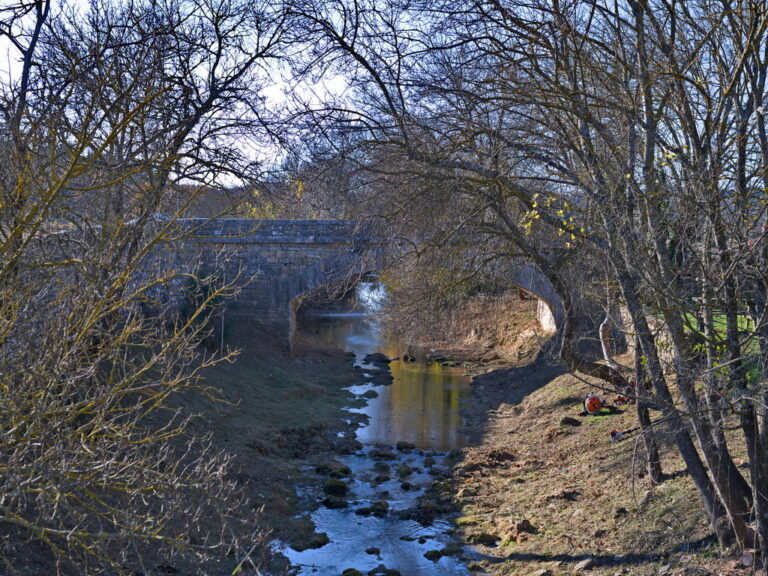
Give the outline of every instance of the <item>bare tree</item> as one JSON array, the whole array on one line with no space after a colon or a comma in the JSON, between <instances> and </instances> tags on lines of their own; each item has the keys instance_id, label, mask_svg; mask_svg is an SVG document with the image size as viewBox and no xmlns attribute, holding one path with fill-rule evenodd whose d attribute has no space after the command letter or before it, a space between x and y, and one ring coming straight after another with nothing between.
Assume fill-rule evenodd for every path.
<instances>
[{"instance_id":1,"label":"bare tree","mask_svg":"<svg viewBox=\"0 0 768 576\"><path fill-rule=\"evenodd\" d=\"M765 434L768 429L765 390L766 135L764 117L767 13L764 4L671 2L488 2L387 4L338 0L321 3L292 2L292 11L314 35L311 65L349 76L353 92L343 108L336 103L321 112L358 125L367 135L368 165L372 173L407 174L451 191L440 198L462 209L458 219L440 204L434 211L474 240L480 251L503 259L522 255L536 263L559 292L565 308L560 356L574 369L623 386L625 377L611 366L581 357L573 347L582 287L570 282L569 265L588 254L605 264L599 282L614 287L629 313L637 344L634 370L638 379L639 417L649 429L648 406L658 408L698 490L722 547L750 547L756 540L749 523L754 522L764 562L768 568L768 518L764 513L766 492ZM736 421L750 449L749 482L735 466L723 427ZM424 186L410 188L425 199L440 195ZM396 205L403 203L402 188L387 197ZM648 434L649 465L655 460L653 437ZM664 350L671 350L671 371L662 363ZM434 238L418 237L421 247Z\"/></svg>"},{"instance_id":2,"label":"bare tree","mask_svg":"<svg viewBox=\"0 0 768 576\"><path fill-rule=\"evenodd\" d=\"M271 59L278 57L282 48L282 12L270 3L226 1L94 3L86 10L53 7L47 0L24 0L0 10L0 33L11 42L21 66L0 89L0 134L3 149L0 182L0 422L2 453L0 529L6 542L0 557L9 572L126 573L170 562L196 574L239 562L263 542L259 525L228 474L228 458L212 450L207 440L186 434L186 416L173 410L173 395L190 388L206 392L199 379L202 369L227 357L205 355L199 346L212 301L233 291L232 282L205 290L186 316L169 313L158 297L195 278L195 270L154 265L182 231L176 221L206 187L236 177L245 180L253 173L254 161L239 152L235 139L244 133L269 138L270 127L258 94Z\"/></svg>"}]
</instances>

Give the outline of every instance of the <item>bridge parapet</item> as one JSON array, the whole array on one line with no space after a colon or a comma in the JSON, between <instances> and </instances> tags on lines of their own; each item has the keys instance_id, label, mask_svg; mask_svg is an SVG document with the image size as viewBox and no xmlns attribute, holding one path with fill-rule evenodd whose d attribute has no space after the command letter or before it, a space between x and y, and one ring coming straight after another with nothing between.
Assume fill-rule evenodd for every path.
<instances>
[{"instance_id":1,"label":"bridge parapet","mask_svg":"<svg viewBox=\"0 0 768 576\"><path fill-rule=\"evenodd\" d=\"M203 243L280 244L340 244L369 245L377 241L369 228L356 221L340 220L264 220L242 219L183 219L178 221L179 231L185 237Z\"/></svg>"}]
</instances>

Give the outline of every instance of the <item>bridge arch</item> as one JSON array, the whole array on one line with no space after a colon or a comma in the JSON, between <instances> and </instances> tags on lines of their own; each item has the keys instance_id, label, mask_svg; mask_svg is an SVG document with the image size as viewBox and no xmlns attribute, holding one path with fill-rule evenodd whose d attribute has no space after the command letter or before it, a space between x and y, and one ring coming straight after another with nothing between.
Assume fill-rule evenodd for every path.
<instances>
[{"instance_id":1,"label":"bridge arch","mask_svg":"<svg viewBox=\"0 0 768 576\"><path fill-rule=\"evenodd\" d=\"M541 331L547 334L554 334L562 323L564 316L564 309L560 298L550 281L535 264L523 261L517 261L495 269L489 273L501 280L526 292L537 300L537 318ZM368 252L367 258L355 260L342 259L337 268L329 271L327 263L321 263L304 270L297 276L290 279L290 285L287 290L290 300L290 320L289 343L292 343L296 326L296 318L301 296L319 287L344 279L350 274L361 277L369 273L382 271L387 265L381 248Z\"/></svg>"},{"instance_id":2,"label":"bridge arch","mask_svg":"<svg viewBox=\"0 0 768 576\"><path fill-rule=\"evenodd\" d=\"M565 313L562 301L552 284L536 265L530 262L518 261L496 271L496 275L537 298L538 302L537 316L540 326L544 332L555 333L562 324Z\"/></svg>"}]
</instances>

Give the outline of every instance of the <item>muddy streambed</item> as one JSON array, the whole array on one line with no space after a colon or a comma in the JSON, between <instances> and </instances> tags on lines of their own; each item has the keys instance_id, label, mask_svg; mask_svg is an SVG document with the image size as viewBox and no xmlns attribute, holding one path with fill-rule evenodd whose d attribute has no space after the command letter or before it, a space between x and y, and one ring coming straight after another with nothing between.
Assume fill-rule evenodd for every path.
<instances>
[{"instance_id":1,"label":"muddy streambed","mask_svg":"<svg viewBox=\"0 0 768 576\"><path fill-rule=\"evenodd\" d=\"M390 358L402 355L403 348L382 334L375 314L383 293L376 283L364 283L359 287L357 301L346 310L317 311L304 316L302 329L312 331L354 355L360 379L350 383L349 390L367 403L361 408L348 408L351 421L360 423L355 436L364 447L355 453L337 456L331 470L318 471L327 477L322 488L298 487L299 497L307 504L323 502L311 515L317 533L326 533L328 544L299 552L284 545L276 545L299 575L339 576L348 568L363 574L387 574L386 570L396 570L404 576L468 575L467 563L473 556L471 549L462 549L452 538L452 524L438 513L450 500L440 484L450 471L450 452L464 445L459 410L461 401L469 396L469 381L460 368L452 368L421 358L408 362L398 359L388 364L365 362L366 355L381 353Z\"/></svg>"}]
</instances>

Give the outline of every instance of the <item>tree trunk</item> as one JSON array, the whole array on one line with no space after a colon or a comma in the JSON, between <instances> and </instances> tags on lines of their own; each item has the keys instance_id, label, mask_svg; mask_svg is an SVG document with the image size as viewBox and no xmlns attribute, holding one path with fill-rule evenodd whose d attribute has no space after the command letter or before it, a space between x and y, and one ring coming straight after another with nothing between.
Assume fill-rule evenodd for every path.
<instances>
[{"instance_id":1,"label":"tree trunk","mask_svg":"<svg viewBox=\"0 0 768 576\"><path fill-rule=\"evenodd\" d=\"M617 366L612 355L614 354L611 339L612 324L609 313L606 316L599 328L599 334L603 357L607 365L615 369L617 368Z\"/></svg>"},{"instance_id":2,"label":"tree trunk","mask_svg":"<svg viewBox=\"0 0 768 576\"><path fill-rule=\"evenodd\" d=\"M646 385L648 381L646 371L642 361L642 355L639 346L635 346L634 359L636 378L636 407L640 429L646 452L646 468L650 483L655 486L663 481L663 473L661 465L656 437L650 418Z\"/></svg>"},{"instance_id":3,"label":"tree trunk","mask_svg":"<svg viewBox=\"0 0 768 576\"><path fill-rule=\"evenodd\" d=\"M545 262L538 261L539 266L550 281L561 299L564 311L562 324L559 328L561 341L559 354L562 359L572 370L598 378L613 385L619 390L629 385L625 377L615 367L587 360L577 355L574 350L576 335L577 318L574 305L571 296L571 290L565 281L561 278L560 274Z\"/></svg>"}]
</instances>

